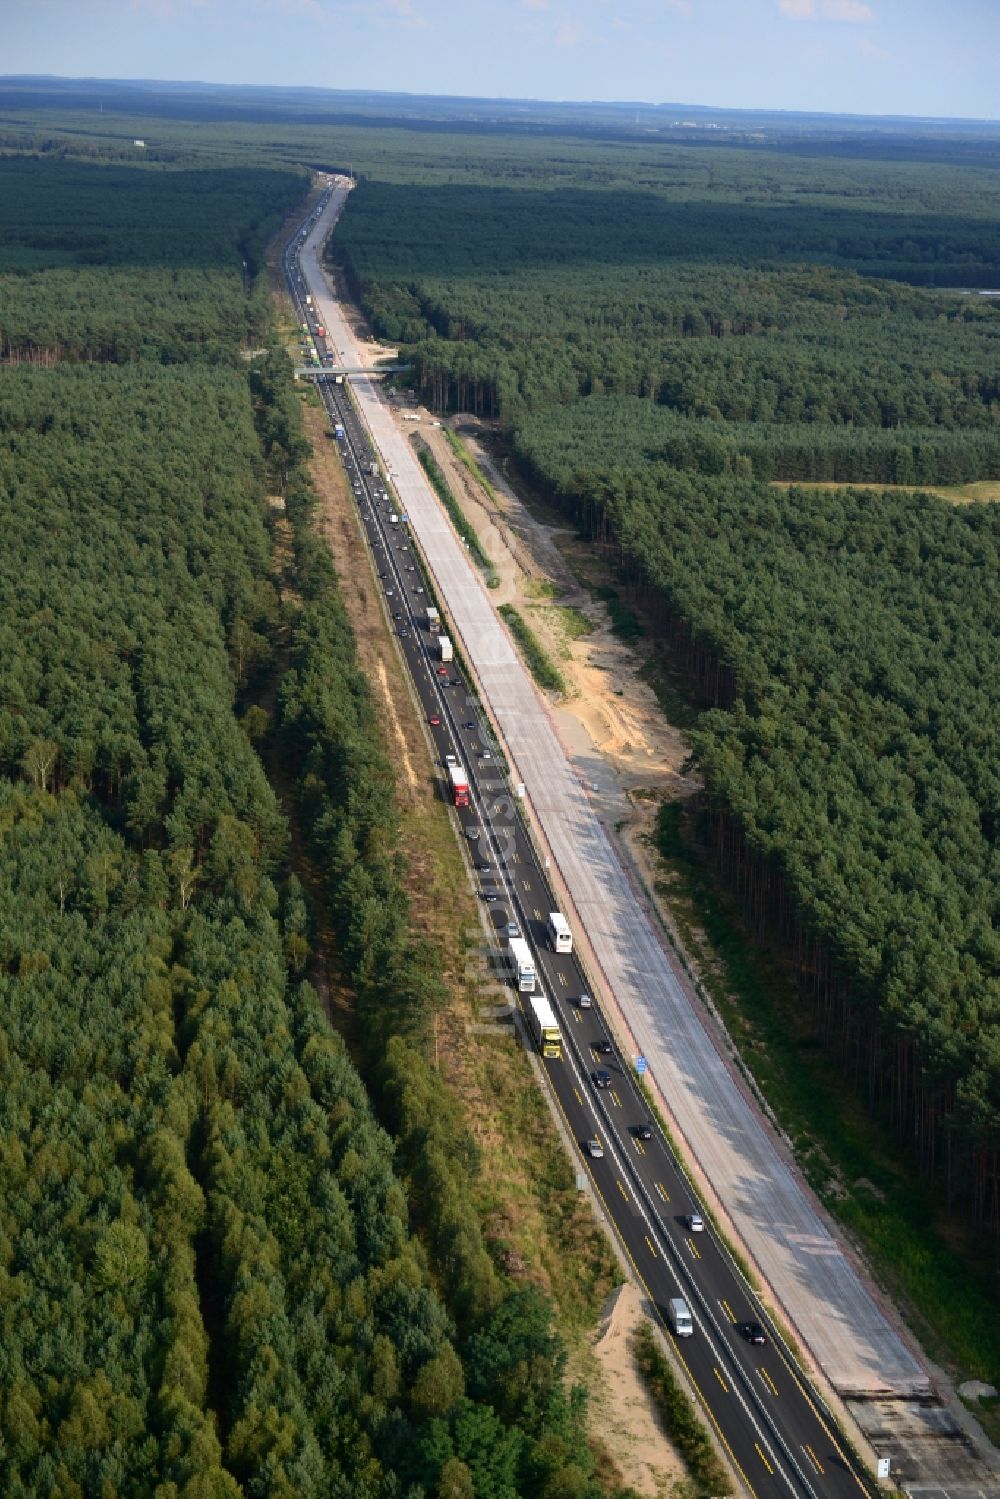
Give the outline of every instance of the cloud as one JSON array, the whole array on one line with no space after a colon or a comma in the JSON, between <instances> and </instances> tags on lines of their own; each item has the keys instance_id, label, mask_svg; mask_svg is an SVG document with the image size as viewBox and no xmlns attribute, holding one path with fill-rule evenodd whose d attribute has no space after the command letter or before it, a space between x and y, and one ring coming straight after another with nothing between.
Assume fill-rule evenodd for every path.
<instances>
[{"instance_id":1,"label":"cloud","mask_svg":"<svg viewBox=\"0 0 1000 1499\"><path fill-rule=\"evenodd\" d=\"M856 50L861 56L874 61L882 61L887 59L892 55L888 50L878 46L867 38L862 38L857 43Z\"/></svg>"},{"instance_id":2,"label":"cloud","mask_svg":"<svg viewBox=\"0 0 1000 1499\"><path fill-rule=\"evenodd\" d=\"M522 7L528 10L537 11L542 11L549 8L550 0L519 0Z\"/></svg>"},{"instance_id":3,"label":"cloud","mask_svg":"<svg viewBox=\"0 0 1000 1499\"><path fill-rule=\"evenodd\" d=\"M861 0L822 0L822 12L827 19L852 23L867 23L874 21L874 14L870 6Z\"/></svg>"},{"instance_id":4,"label":"cloud","mask_svg":"<svg viewBox=\"0 0 1000 1499\"><path fill-rule=\"evenodd\" d=\"M565 20L557 27L554 38L555 45L562 49L570 49L579 45L583 39L584 34L583 29L578 22Z\"/></svg>"},{"instance_id":5,"label":"cloud","mask_svg":"<svg viewBox=\"0 0 1000 1499\"><path fill-rule=\"evenodd\" d=\"M831 21L853 23L868 23L874 21L875 17L871 7L863 0L778 0L778 10L790 19L797 20L822 19Z\"/></svg>"}]
</instances>

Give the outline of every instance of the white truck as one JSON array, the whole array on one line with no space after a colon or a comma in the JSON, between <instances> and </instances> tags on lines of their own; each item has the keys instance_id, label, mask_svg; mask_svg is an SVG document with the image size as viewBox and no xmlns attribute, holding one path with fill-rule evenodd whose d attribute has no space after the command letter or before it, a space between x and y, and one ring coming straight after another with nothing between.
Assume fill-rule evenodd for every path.
<instances>
[{"instance_id":1,"label":"white truck","mask_svg":"<svg viewBox=\"0 0 1000 1499\"><path fill-rule=\"evenodd\" d=\"M674 1332L677 1337L693 1336L693 1322L690 1310L685 1300L680 1297L675 1297L668 1300L666 1307L667 1317Z\"/></svg>"},{"instance_id":2,"label":"white truck","mask_svg":"<svg viewBox=\"0 0 1000 1499\"><path fill-rule=\"evenodd\" d=\"M561 912L553 912L548 915L547 929L553 951L559 953L571 953L573 945L572 934L567 921Z\"/></svg>"},{"instance_id":3,"label":"white truck","mask_svg":"<svg viewBox=\"0 0 1000 1499\"><path fill-rule=\"evenodd\" d=\"M444 635L437 636L437 648L438 658L444 663L453 661L453 648L450 638Z\"/></svg>"},{"instance_id":4,"label":"white truck","mask_svg":"<svg viewBox=\"0 0 1000 1499\"><path fill-rule=\"evenodd\" d=\"M519 992L534 993L536 980L536 971L533 956L527 942L522 938L511 938L508 944L508 960Z\"/></svg>"},{"instance_id":5,"label":"white truck","mask_svg":"<svg viewBox=\"0 0 1000 1499\"><path fill-rule=\"evenodd\" d=\"M440 635L440 614L438 609L432 605L428 605L426 609L426 625L427 629L431 634Z\"/></svg>"}]
</instances>

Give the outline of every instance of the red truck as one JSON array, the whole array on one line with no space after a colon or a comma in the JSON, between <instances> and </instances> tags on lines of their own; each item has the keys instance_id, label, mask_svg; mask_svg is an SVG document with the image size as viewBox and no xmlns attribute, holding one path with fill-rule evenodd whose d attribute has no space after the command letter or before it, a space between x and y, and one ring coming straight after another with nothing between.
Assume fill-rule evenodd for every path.
<instances>
[{"instance_id":1,"label":"red truck","mask_svg":"<svg viewBox=\"0 0 1000 1499\"><path fill-rule=\"evenodd\" d=\"M465 771L461 766L449 766L449 773L454 805L458 808L466 808L470 806L469 795L469 786Z\"/></svg>"}]
</instances>

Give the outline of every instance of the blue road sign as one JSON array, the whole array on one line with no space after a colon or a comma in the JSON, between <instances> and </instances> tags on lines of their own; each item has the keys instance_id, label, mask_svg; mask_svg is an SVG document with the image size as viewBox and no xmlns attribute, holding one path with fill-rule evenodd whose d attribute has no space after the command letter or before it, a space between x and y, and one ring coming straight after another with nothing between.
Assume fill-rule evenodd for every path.
<instances>
[{"instance_id":1,"label":"blue road sign","mask_svg":"<svg viewBox=\"0 0 1000 1499\"><path fill-rule=\"evenodd\" d=\"M641 1076L646 1072L648 1065L646 1058L642 1055L639 1055L636 1062L636 1071Z\"/></svg>"}]
</instances>

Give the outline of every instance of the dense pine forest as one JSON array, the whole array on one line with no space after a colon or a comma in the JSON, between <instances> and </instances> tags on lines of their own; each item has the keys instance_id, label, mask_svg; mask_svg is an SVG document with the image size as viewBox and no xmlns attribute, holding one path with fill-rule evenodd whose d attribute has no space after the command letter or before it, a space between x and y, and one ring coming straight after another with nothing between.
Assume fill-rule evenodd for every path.
<instances>
[{"instance_id":1,"label":"dense pine forest","mask_svg":"<svg viewBox=\"0 0 1000 1499\"><path fill-rule=\"evenodd\" d=\"M0 1050L3 1055L0 1486L8 1495L367 1496L595 1496L600 1492L546 1300L496 1268L470 1203L468 1142L424 1061L423 1028L441 996L409 933L389 770L329 559L309 528L312 503L288 362L272 339L263 244L307 188L303 174L245 166L169 170L11 157L0 160L0 440L2 696L0 703ZM301 786L300 814L324 874L339 977L355 997L370 1094L308 983L311 914L288 865L288 827L256 749L270 716L259 700L274 700L270 737ZM283 493L295 535L296 592L281 601L266 498ZM276 639L288 641L290 670L273 682Z\"/></svg>"},{"instance_id":2,"label":"dense pine forest","mask_svg":"<svg viewBox=\"0 0 1000 1499\"><path fill-rule=\"evenodd\" d=\"M392 179L376 171L354 191L333 253L380 333L406 348L419 390L434 407L498 417L522 472L608 554L639 592L704 705L694 747L707 785L697 825L723 879L739 894L752 929L791 957L824 1045L960 1218L1000 1245L1000 902L998 753L1000 626L995 605L1000 523L995 507L956 509L935 498L852 489L773 488L766 480L937 486L1000 477L1000 304L973 291L1000 287L1000 200L988 150L976 161L896 160L873 145L867 160L831 144L825 152L622 146L567 182L568 154L538 152L498 181Z\"/></svg>"}]
</instances>

